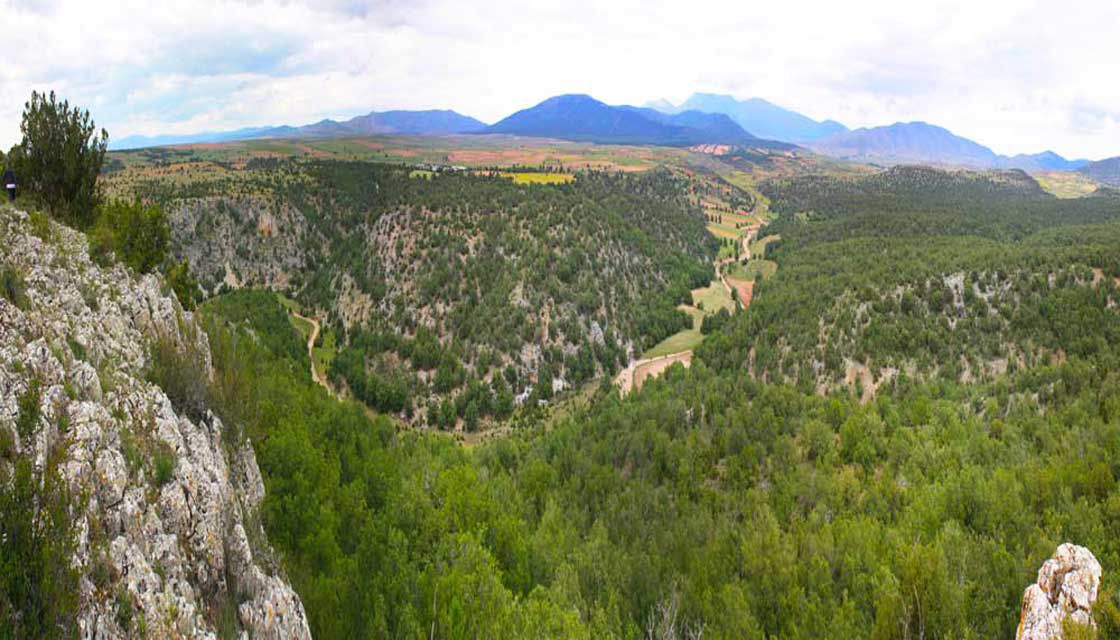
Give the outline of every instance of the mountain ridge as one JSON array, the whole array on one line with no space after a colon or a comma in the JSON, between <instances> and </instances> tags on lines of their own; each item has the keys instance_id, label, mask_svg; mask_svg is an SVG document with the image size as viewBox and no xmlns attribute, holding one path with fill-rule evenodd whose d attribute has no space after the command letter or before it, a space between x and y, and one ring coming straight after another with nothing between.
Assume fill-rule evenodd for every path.
<instances>
[{"instance_id":1,"label":"mountain ridge","mask_svg":"<svg viewBox=\"0 0 1120 640\"><path fill-rule=\"evenodd\" d=\"M690 110L675 114L669 114L643 107L608 105L585 94L565 94L551 97L531 107L517 111L479 133L502 134L552 138L586 142L624 144L647 144L673 146L687 146L699 144L731 144L748 146L789 147L785 143L764 140L745 130L724 114L713 114Z\"/></svg>"},{"instance_id":2,"label":"mountain ridge","mask_svg":"<svg viewBox=\"0 0 1120 640\"><path fill-rule=\"evenodd\" d=\"M278 126L252 127L223 132L207 132L195 134L152 136L128 136L109 146L113 149L118 150L178 144L229 142L241 140L269 138L314 137L338 137L383 134L418 135L446 135L475 132L484 128L486 124L472 117L447 109L429 109L425 110L402 110L374 111L342 121L327 119L301 126L282 125Z\"/></svg>"},{"instance_id":3,"label":"mountain ridge","mask_svg":"<svg viewBox=\"0 0 1120 640\"><path fill-rule=\"evenodd\" d=\"M812 142L848 130L846 126L834 120L818 121L792 110L784 108L758 97L740 101L728 94L694 93L678 107L663 99L649 102L646 106L666 113L678 113L688 110L725 114L746 130L760 137L800 144Z\"/></svg>"},{"instance_id":4,"label":"mountain ridge","mask_svg":"<svg viewBox=\"0 0 1120 640\"><path fill-rule=\"evenodd\" d=\"M1065 171L1075 170L1088 164L1088 160L1069 160L1050 150L1035 154L1001 155L986 146L954 133L943 127L922 121L910 121L883 126L860 128L826 138L809 145L816 152L843 159L889 165L913 163L954 166L982 169L1020 169L1026 171L1058 170Z\"/></svg>"},{"instance_id":5,"label":"mountain ridge","mask_svg":"<svg viewBox=\"0 0 1120 640\"><path fill-rule=\"evenodd\" d=\"M1077 172L1097 181L1113 187L1120 187L1120 156L1116 156L1089 163L1079 168Z\"/></svg>"}]
</instances>

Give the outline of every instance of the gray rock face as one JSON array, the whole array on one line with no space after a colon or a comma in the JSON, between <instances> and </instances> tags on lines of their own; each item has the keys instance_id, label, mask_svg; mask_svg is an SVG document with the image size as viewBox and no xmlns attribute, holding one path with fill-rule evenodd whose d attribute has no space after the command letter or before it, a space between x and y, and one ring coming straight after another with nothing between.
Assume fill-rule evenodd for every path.
<instances>
[{"instance_id":1,"label":"gray rock face","mask_svg":"<svg viewBox=\"0 0 1120 640\"><path fill-rule=\"evenodd\" d=\"M1038 572L1037 582L1029 586L1024 594L1020 621L1016 636L1017 640L1050 640L1063 637L1062 625L1066 618L1077 624L1096 626L1090 613L1096 600L1101 578L1101 566L1089 549L1068 543L1059 546L1053 557L1045 561Z\"/></svg>"},{"instance_id":2,"label":"gray rock face","mask_svg":"<svg viewBox=\"0 0 1120 640\"><path fill-rule=\"evenodd\" d=\"M90 262L84 236L55 225L49 242L30 235L26 214L4 206L0 211L0 263L22 274L28 290L22 309L0 296L0 428L14 435L15 455L29 457L41 469L49 454L62 455L61 473L70 490L77 545L73 563L81 572L79 628L82 638L126 638L144 628L149 637L216 638L220 629L256 638L310 638L303 604L274 564L257 514L265 489L249 444L230 441L231 433L212 413L197 422L177 412L165 391L145 380L147 347L157 335L199 355L207 370L211 360L206 335L153 275L137 279L119 265L105 270ZM17 433L18 399L35 380L39 384L41 416L29 438ZM120 603L132 603L130 628L121 628Z\"/></svg>"}]
</instances>

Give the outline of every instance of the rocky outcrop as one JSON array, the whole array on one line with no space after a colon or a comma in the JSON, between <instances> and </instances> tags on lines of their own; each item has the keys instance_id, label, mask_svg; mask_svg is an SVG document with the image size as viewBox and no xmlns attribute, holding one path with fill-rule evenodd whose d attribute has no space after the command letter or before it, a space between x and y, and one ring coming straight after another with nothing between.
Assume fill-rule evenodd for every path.
<instances>
[{"instance_id":1,"label":"rocky outcrop","mask_svg":"<svg viewBox=\"0 0 1120 640\"><path fill-rule=\"evenodd\" d=\"M233 289L245 284L270 287L282 290L289 287L292 277L305 271L308 267L304 248L308 226L305 218L295 207L274 204L266 198L254 196L230 197L223 196L183 200L168 210L176 259L184 260L208 292L212 292L223 283Z\"/></svg>"},{"instance_id":2,"label":"rocky outcrop","mask_svg":"<svg viewBox=\"0 0 1120 640\"><path fill-rule=\"evenodd\" d=\"M1101 578L1101 566L1089 549L1068 543L1059 546L1053 557L1045 561L1038 572L1037 582L1029 586L1024 593L1019 626L1016 636L1017 640L1050 640L1063 637L1063 622L1067 620L1076 624L1095 626L1091 613L1092 607L1096 600Z\"/></svg>"},{"instance_id":3,"label":"rocky outcrop","mask_svg":"<svg viewBox=\"0 0 1120 640\"><path fill-rule=\"evenodd\" d=\"M265 491L252 449L208 411L193 419L176 409L165 390L146 380L150 344L159 337L200 358L202 371L208 371L210 354L205 332L152 275L137 279L119 265L105 270L89 261L85 236L53 224L45 238L32 235L26 213L0 207L0 267L17 275L26 292L18 302L0 296L0 428L15 442L2 466L26 456L41 470L49 457L63 460L58 468L69 489L76 542L73 564L80 572L78 629L83 638L152 637L213 638L230 633L257 638L309 638L310 634L301 601L274 564L257 513ZM39 413L30 430L21 418L20 400L29 397L28 389L38 389Z\"/></svg>"}]
</instances>

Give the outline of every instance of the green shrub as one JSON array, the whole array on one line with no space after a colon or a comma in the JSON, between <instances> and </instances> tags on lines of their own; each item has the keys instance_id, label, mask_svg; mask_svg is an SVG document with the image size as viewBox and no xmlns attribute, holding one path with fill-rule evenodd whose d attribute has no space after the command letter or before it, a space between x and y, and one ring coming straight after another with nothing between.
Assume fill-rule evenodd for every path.
<instances>
[{"instance_id":1,"label":"green shrub","mask_svg":"<svg viewBox=\"0 0 1120 640\"><path fill-rule=\"evenodd\" d=\"M106 263L110 254L139 273L149 273L162 264L165 259L170 239L170 231L165 212L158 206L146 206L139 201L112 200L101 207L95 224L89 235L91 253L100 263Z\"/></svg>"},{"instance_id":2,"label":"green shrub","mask_svg":"<svg viewBox=\"0 0 1120 640\"><path fill-rule=\"evenodd\" d=\"M121 452L131 475L135 475L142 467L143 460L139 446L132 431L123 427L120 431L120 444Z\"/></svg>"},{"instance_id":3,"label":"green shrub","mask_svg":"<svg viewBox=\"0 0 1120 640\"><path fill-rule=\"evenodd\" d=\"M174 338L161 335L154 340L148 351L148 365L146 373L147 380L160 387L168 397L177 412L196 421L203 419L207 410L209 372L202 352L192 344L180 346Z\"/></svg>"},{"instance_id":4,"label":"green shrub","mask_svg":"<svg viewBox=\"0 0 1120 640\"><path fill-rule=\"evenodd\" d=\"M9 429L5 427L0 427L0 459L9 460L13 460L15 455L15 440L13 435Z\"/></svg>"},{"instance_id":5,"label":"green shrub","mask_svg":"<svg viewBox=\"0 0 1120 640\"><path fill-rule=\"evenodd\" d=\"M32 461L26 458L18 460L11 471L0 470L0 546L0 638L65 638L77 636L79 576L72 564L75 540L69 509L70 502L66 484L57 472L56 461L52 456L42 474L35 471Z\"/></svg>"},{"instance_id":6,"label":"green shrub","mask_svg":"<svg viewBox=\"0 0 1120 640\"><path fill-rule=\"evenodd\" d=\"M173 450L168 445L161 443L157 448L154 457L154 475L157 487L161 487L170 482L173 476L177 461Z\"/></svg>"},{"instance_id":7,"label":"green shrub","mask_svg":"<svg viewBox=\"0 0 1120 640\"><path fill-rule=\"evenodd\" d=\"M103 128L99 133L88 112L64 100L59 103L53 91L48 94L33 92L30 100L25 106L21 123L22 141L13 151L9 160L24 188L42 202L53 216L75 227L85 229L93 223L100 196L97 181L107 149L108 135Z\"/></svg>"},{"instance_id":8,"label":"green shrub","mask_svg":"<svg viewBox=\"0 0 1120 640\"><path fill-rule=\"evenodd\" d=\"M166 273L166 282L185 310L191 310L195 308L199 295L199 285L196 279L192 276L187 261L182 261L171 266Z\"/></svg>"},{"instance_id":9,"label":"green shrub","mask_svg":"<svg viewBox=\"0 0 1120 640\"><path fill-rule=\"evenodd\" d=\"M35 210L30 213L29 220L32 235L39 238L45 242L49 242L53 240L53 231L50 225L50 217L40 210Z\"/></svg>"},{"instance_id":10,"label":"green shrub","mask_svg":"<svg viewBox=\"0 0 1120 640\"><path fill-rule=\"evenodd\" d=\"M39 421L41 414L40 402L41 398L39 380L32 380L27 389L19 398L17 402L18 407L17 432L23 440L32 436Z\"/></svg>"},{"instance_id":11,"label":"green shrub","mask_svg":"<svg viewBox=\"0 0 1120 640\"><path fill-rule=\"evenodd\" d=\"M83 361L87 359L87 353L85 348L82 344L72 337L68 337L67 342L75 359Z\"/></svg>"},{"instance_id":12,"label":"green shrub","mask_svg":"<svg viewBox=\"0 0 1120 640\"><path fill-rule=\"evenodd\" d=\"M0 272L0 294L11 303L20 309L26 309L28 302L26 291L26 283L22 273L13 267L4 267Z\"/></svg>"},{"instance_id":13,"label":"green shrub","mask_svg":"<svg viewBox=\"0 0 1120 640\"><path fill-rule=\"evenodd\" d=\"M116 621L119 627L127 633L131 628L134 612L134 607L133 600L127 589L122 586L118 591L115 599L116 609Z\"/></svg>"}]
</instances>

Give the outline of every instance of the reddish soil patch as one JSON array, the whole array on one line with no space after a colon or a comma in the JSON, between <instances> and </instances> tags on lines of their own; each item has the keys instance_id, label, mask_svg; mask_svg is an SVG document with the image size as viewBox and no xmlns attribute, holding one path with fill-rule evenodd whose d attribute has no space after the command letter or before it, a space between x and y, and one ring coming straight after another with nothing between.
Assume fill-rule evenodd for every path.
<instances>
[{"instance_id":1,"label":"reddish soil patch","mask_svg":"<svg viewBox=\"0 0 1120 640\"><path fill-rule=\"evenodd\" d=\"M726 281L735 291L738 297L740 304L745 308L749 307L753 296L754 281L743 280L727 277Z\"/></svg>"},{"instance_id":2,"label":"reddish soil patch","mask_svg":"<svg viewBox=\"0 0 1120 640\"><path fill-rule=\"evenodd\" d=\"M633 385L635 389L640 389L645 380L658 376L675 363L680 362L686 367L690 365L692 354L691 350L686 352L680 353L653 359L635 368L633 378Z\"/></svg>"}]
</instances>

